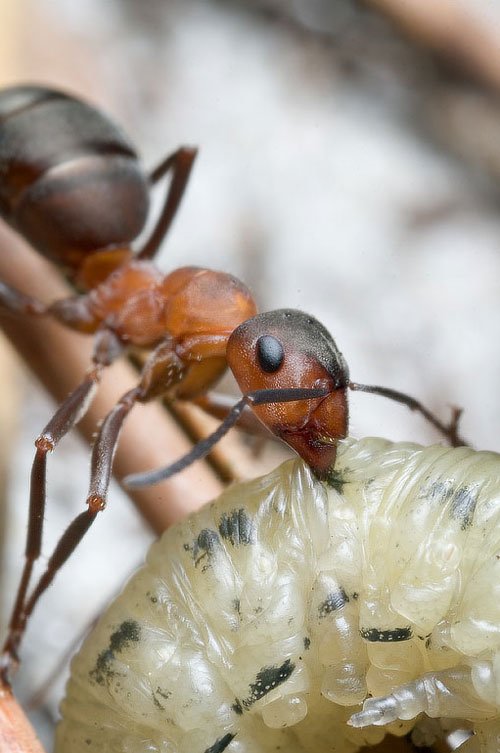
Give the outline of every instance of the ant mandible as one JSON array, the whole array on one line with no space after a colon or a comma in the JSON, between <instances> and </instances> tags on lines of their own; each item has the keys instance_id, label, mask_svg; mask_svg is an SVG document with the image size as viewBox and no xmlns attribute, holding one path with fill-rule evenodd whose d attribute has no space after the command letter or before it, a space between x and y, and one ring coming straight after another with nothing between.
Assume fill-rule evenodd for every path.
<instances>
[{"instance_id":1,"label":"ant mandible","mask_svg":"<svg viewBox=\"0 0 500 753\"><path fill-rule=\"evenodd\" d=\"M390 389L350 383L346 363L326 329L314 319L300 312L285 310L256 315L256 304L244 284L228 274L187 266L164 276L151 261L170 227L187 183L197 150L182 146L147 176L142 170L134 148L118 128L95 108L67 94L37 86L22 86L0 91L0 215L44 255L66 270L83 293L48 305L0 282L0 305L15 314L52 317L73 330L94 335L93 361L83 380L57 410L37 440L31 476L30 508L24 568L11 618L0 673L6 684L17 661L19 644L28 619L39 598L105 505L113 458L121 427L134 404L161 396L191 398L211 388L229 364L244 394L217 431L162 474L165 478L202 456L234 424L248 403L263 423L301 455L321 479L327 476L335 458L337 440L346 436L348 415L346 391L352 389L372 392L394 399L423 414L456 445L464 443L457 433L458 411L446 427L413 398ZM40 553L46 495L45 484L47 455L85 414L104 369L130 347L151 351L135 388L127 392L104 419L93 448L87 510L76 517L63 534L37 584L28 594L33 567ZM142 230L148 215L150 187L171 172L171 182L152 233L141 249L134 252L130 246ZM129 479L131 486L155 482L157 474L145 473Z\"/></svg>"}]
</instances>

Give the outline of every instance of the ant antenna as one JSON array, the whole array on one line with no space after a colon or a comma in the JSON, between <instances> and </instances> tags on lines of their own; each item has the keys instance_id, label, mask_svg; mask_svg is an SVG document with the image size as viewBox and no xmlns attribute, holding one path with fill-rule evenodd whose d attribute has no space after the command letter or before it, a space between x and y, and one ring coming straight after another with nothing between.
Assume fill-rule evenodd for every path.
<instances>
[{"instance_id":1,"label":"ant antenna","mask_svg":"<svg viewBox=\"0 0 500 753\"><path fill-rule=\"evenodd\" d=\"M156 470L128 475L123 480L124 485L129 488L136 488L156 484L178 473L197 460L204 458L212 448L237 422L246 405L254 406L272 403L280 403L314 399L325 397L332 391L327 386L309 389L301 388L279 389L265 389L247 393L234 405L224 420L214 432L204 439L200 441L185 455L177 461L167 466Z\"/></svg>"},{"instance_id":2,"label":"ant antenna","mask_svg":"<svg viewBox=\"0 0 500 753\"><path fill-rule=\"evenodd\" d=\"M349 382L348 386L350 390L364 392L378 395L407 406L411 411L415 411L419 413L441 433L447 438L453 447L464 446L468 446L467 442L458 432L458 426L462 412L462 408L452 407L452 416L449 424L444 424L420 402L407 394L393 389L380 386L360 384L360 383Z\"/></svg>"}]
</instances>

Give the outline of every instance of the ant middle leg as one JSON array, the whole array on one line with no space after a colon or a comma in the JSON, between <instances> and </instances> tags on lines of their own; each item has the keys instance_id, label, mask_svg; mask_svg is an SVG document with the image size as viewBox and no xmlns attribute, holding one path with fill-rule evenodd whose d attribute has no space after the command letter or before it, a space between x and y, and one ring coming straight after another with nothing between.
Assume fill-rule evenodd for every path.
<instances>
[{"instance_id":1,"label":"ant middle leg","mask_svg":"<svg viewBox=\"0 0 500 753\"><path fill-rule=\"evenodd\" d=\"M171 338L167 338L158 345L148 358L142 370L139 385L124 394L103 421L92 451L90 484L86 501L91 513L104 510L111 475L113 459L123 424L136 402L147 402L163 395L182 380L185 374L185 365L176 353Z\"/></svg>"}]
</instances>

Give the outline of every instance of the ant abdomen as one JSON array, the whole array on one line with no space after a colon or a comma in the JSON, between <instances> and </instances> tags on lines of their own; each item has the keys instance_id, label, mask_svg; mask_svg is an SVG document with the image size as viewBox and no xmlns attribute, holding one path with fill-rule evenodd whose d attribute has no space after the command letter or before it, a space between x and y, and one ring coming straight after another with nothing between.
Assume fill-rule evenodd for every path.
<instances>
[{"instance_id":1,"label":"ant abdomen","mask_svg":"<svg viewBox=\"0 0 500 753\"><path fill-rule=\"evenodd\" d=\"M36 86L20 86L2 90L0 97L0 214L41 253L64 266L77 269L85 257L99 249L130 244L143 229L149 210L149 183L138 160L134 147L119 127L99 111L85 102L58 91Z\"/></svg>"}]
</instances>

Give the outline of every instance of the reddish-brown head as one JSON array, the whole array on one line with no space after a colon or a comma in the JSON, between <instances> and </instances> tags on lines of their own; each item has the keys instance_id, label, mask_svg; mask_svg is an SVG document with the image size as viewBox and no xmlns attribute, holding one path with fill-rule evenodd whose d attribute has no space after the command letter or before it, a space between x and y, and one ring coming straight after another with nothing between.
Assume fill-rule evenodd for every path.
<instances>
[{"instance_id":1,"label":"reddish-brown head","mask_svg":"<svg viewBox=\"0 0 500 753\"><path fill-rule=\"evenodd\" d=\"M346 437L348 420L347 389L349 380L348 367L329 332L314 318L300 311L284 309L258 315L240 325L229 338L226 357L243 394L253 393L263 390L282 390L299 389L322 389L324 394L320 397L283 402L277 401L256 405L253 409L261 421L275 434L296 450L320 477L326 475L335 461L337 440Z\"/></svg>"}]
</instances>

